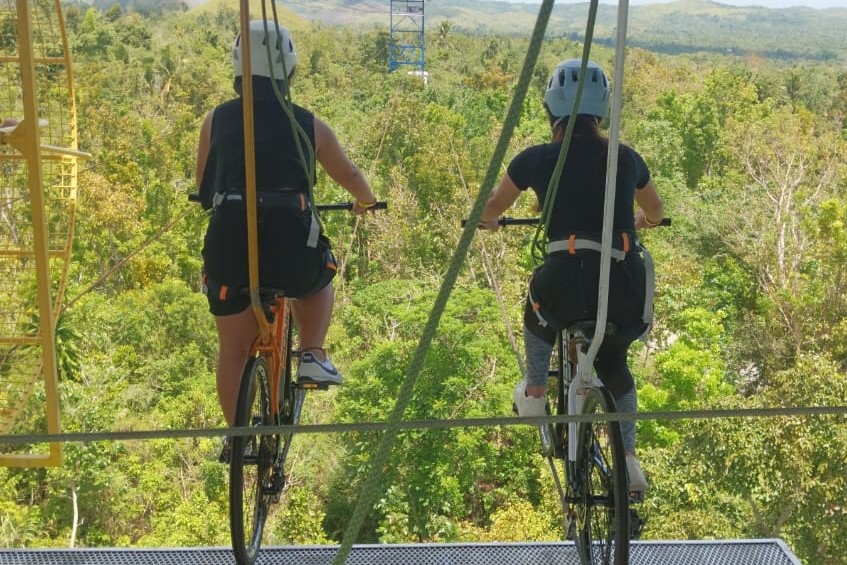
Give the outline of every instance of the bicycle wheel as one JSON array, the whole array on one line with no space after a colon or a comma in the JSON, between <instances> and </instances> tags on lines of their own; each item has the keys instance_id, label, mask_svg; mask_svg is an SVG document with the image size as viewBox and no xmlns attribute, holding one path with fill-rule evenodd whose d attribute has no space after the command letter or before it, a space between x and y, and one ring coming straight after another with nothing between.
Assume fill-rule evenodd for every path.
<instances>
[{"instance_id":1,"label":"bicycle wheel","mask_svg":"<svg viewBox=\"0 0 847 565\"><path fill-rule=\"evenodd\" d=\"M258 554L268 510L273 498L274 482L274 470L279 450L279 436L257 434L246 436L233 436L230 464L230 520L233 551L238 565L253 565ZM261 357L249 358L242 377L237 404L235 427L257 427L273 425L270 407L269 374L266 360Z\"/></svg>"},{"instance_id":2,"label":"bicycle wheel","mask_svg":"<svg viewBox=\"0 0 847 565\"><path fill-rule=\"evenodd\" d=\"M619 422L582 422L578 426L578 447L574 481L575 541L582 565L627 565L629 558L629 514L627 490L626 464ZM614 412L615 408L612 396L606 389L590 389L587 393L582 414L598 414Z\"/></svg>"}]
</instances>

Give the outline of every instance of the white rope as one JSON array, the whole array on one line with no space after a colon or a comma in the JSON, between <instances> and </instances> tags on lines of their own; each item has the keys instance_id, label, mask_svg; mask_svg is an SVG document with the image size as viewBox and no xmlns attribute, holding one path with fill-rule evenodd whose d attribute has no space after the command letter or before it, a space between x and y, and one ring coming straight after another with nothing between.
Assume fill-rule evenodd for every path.
<instances>
[{"instance_id":1,"label":"white rope","mask_svg":"<svg viewBox=\"0 0 847 565\"><path fill-rule=\"evenodd\" d=\"M594 335L584 363L580 364L579 371L589 372L605 335L605 330L608 312L608 302L615 200L616 190L619 137L625 58L625 50L628 14L628 0L619 0L614 77L612 99L610 131L608 147L604 213L601 246L601 258L598 297L598 308Z\"/></svg>"}]
</instances>

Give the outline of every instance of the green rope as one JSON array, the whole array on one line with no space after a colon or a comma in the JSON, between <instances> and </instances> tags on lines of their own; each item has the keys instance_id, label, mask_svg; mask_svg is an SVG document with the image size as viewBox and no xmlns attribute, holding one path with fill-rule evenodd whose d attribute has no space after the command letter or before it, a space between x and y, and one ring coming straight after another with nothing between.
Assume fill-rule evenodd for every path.
<instances>
[{"instance_id":1,"label":"green rope","mask_svg":"<svg viewBox=\"0 0 847 565\"><path fill-rule=\"evenodd\" d=\"M285 93L281 92L275 76L270 43L265 44L265 49L269 62L270 78L271 85L278 102L289 119L296 148L302 167L307 179L307 194L309 202L314 204L314 186L316 182L316 158L314 148L309 140L308 135L296 119L294 114L289 77L289 71L286 66L285 57L282 55L282 64L285 77ZM268 34L266 0L261 3L262 16L264 23L266 36ZM276 2L271 2L274 23L278 31L280 27ZM316 207L312 205L312 212L321 229L323 227Z\"/></svg>"},{"instance_id":2,"label":"green rope","mask_svg":"<svg viewBox=\"0 0 847 565\"><path fill-rule=\"evenodd\" d=\"M559 155L551 178L547 188L538 226L536 228L531 248L531 256L536 265L542 263L546 257L546 246L552 212L559 186L559 182L569 148L578 110L582 95L595 24L598 0L591 0L587 23L581 63L580 73L574 100L567 125Z\"/></svg>"},{"instance_id":3,"label":"green rope","mask_svg":"<svg viewBox=\"0 0 847 565\"><path fill-rule=\"evenodd\" d=\"M388 419L387 426L379 445L371 460L369 472L364 482L338 551L332 565L341 565L345 563L354 542L368 513L371 509L405 410L410 400L427 352L437 330L440 319L466 256L487 199L493 188L512 135L521 114L523 101L529 86L555 0L544 0L540 8L526 58L506 116L504 124L478 195L449 266L403 383L399 390L395 406Z\"/></svg>"}]
</instances>

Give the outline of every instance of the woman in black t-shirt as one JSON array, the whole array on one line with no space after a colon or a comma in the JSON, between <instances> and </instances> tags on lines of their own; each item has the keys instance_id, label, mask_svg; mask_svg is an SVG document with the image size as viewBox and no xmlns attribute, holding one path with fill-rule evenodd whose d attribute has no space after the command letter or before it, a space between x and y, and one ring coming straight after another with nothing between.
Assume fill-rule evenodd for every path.
<instances>
[{"instance_id":1,"label":"woman in black t-shirt","mask_svg":"<svg viewBox=\"0 0 847 565\"><path fill-rule=\"evenodd\" d=\"M292 104L290 115L277 99L272 80L284 94L297 64L295 48L287 28L272 21L250 21L251 66L254 110L254 133L260 282L263 286L283 289L293 300L292 310L300 341L301 354L298 377L340 385L342 378L322 349L332 313L335 260L312 212L308 189L315 164L302 162L310 156L305 144L313 146L315 157L330 177L354 197L353 214L362 214L377 202L366 180L349 160L330 127L307 110ZM232 49L236 97L209 112L201 128L197 162L197 183L204 206L213 208L203 247L204 270L210 311L214 315L220 343L217 370L218 395L226 420L233 424L240 377L258 327L248 296L240 290L248 286L246 210L244 206L245 170L243 125L241 41L238 35Z\"/></svg>"},{"instance_id":2,"label":"woman in black t-shirt","mask_svg":"<svg viewBox=\"0 0 847 565\"><path fill-rule=\"evenodd\" d=\"M569 119L575 119L572 137L552 207L548 236L550 242L563 242L550 252L531 278L524 319L524 334L528 376L514 388L514 401L520 416L544 416L548 371L557 330L575 322L596 319L599 285L600 253L591 249L570 249L566 243L571 236L600 243L603 223L608 141L599 131L599 123L607 114L610 89L604 71L594 63L588 63L580 104L575 116L571 116L581 68L580 59L561 62L555 69L545 92L544 101L552 131L552 142L527 148L513 159L498 187L493 191L482 214L480 228L498 230L497 218L529 187L535 192L540 206L544 203ZM620 258L611 264L608 317L619 329L616 335L605 337L594 362L598 376L612 393L621 412L636 412L637 406L634 381L627 365L628 346L648 328L643 319L645 296L645 274L643 261L638 253L628 251L635 229L655 227L663 220L663 204L651 180L648 168L639 153L622 144L619 149L614 217L614 245ZM635 454L635 422L621 422L631 491L644 491L647 485ZM638 205L639 211L633 215L634 203Z\"/></svg>"}]
</instances>

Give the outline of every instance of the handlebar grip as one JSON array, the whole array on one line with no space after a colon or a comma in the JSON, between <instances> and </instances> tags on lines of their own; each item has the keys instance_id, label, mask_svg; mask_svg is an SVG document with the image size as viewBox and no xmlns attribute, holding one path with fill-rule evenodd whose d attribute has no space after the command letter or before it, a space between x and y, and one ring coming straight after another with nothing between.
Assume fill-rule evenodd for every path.
<instances>
[{"instance_id":1,"label":"handlebar grip","mask_svg":"<svg viewBox=\"0 0 847 565\"><path fill-rule=\"evenodd\" d=\"M340 203L318 204L315 206L317 210L321 211L342 210L353 210L354 202L338 202ZM368 210L385 210L389 207L387 201L377 201L374 205L368 208Z\"/></svg>"},{"instance_id":2,"label":"handlebar grip","mask_svg":"<svg viewBox=\"0 0 847 565\"><path fill-rule=\"evenodd\" d=\"M498 225L502 227L503 226L516 225L537 225L539 222L539 218L514 218L506 216L498 218ZM467 225L468 219L466 218L461 220L461 226L464 227Z\"/></svg>"},{"instance_id":3,"label":"handlebar grip","mask_svg":"<svg viewBox=\"0 0 847 565\"><path fill-rule=\"evenodd\" d=\"M498 219L498 223L500 226L517 225L532 225L534 226L539 224L541 218L519 218L507 217L505 216Z\"/></svg>"},{"instance_id":4,"label":"handlebar grip","mask_svg":"<svg viewBox=\"0 0 847 565\"><path fill-rule=\"evenodd\" d=\"M500 226L519 225L536 225L540 222L540 218L516 218L504 216L497 219ZM664 217L658 225L661 226L672 226L672 218L668 217ZM461 222L462 227L466 227L468 219L464 218Z\"/></svg>"}]
</instances>

